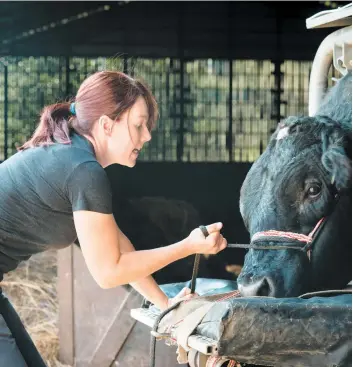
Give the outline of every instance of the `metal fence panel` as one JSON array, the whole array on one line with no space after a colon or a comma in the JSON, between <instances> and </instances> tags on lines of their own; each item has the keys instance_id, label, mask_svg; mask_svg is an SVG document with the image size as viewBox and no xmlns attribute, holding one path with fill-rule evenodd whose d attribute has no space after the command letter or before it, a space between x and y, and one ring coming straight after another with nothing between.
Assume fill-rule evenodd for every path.
<instances>
[{"instance_id":1,"label":"metal fence panel","mask_svg":"<svg viewBox=\"0 0 353 367\"><path fill-rule=\"evenodd\" d=\"M132 58L122 55L114 58L54 57L9 57L0 65L0 161L16 152L16 148L29 138L38 123L39 114L43 106L73 97L82 81L93 72L101 70L120 70L143 79L150 85L159 105L160 117L152 139L139 158L145 161L224 162L253 162L266 147L270 135L281 117L296 114L305 114L307 110L308 96L308 86L311 62L285 60L278 68L271 60L236 60L204 59L186 60L175 58L150 59L144 58Z\"/></svg>"},{"instance_id":2,"label":"metal fence panel","mask_svg":"<svg viewBox=\"0 0 353 367\"><path fill-rule=\"evenodd\" d=\"M180 61L176 59L167 58L163 59L148 59L138 58L129 60L128 71L134 76L142 79L148 83L152 90L159 106L159 120L153 133L153 139L146 145L139 159L147 161L176 161L178 158L177 154L179 141L178 137L180 133L180 113L181 109L180 90L180 82L181 78Z\"/></svg>"},{"instance_id":3,"label":"metal fence panel","mask_svg":"<svg viewBox=\"0 0 353 367\"><path fill-rule=\"evenodd\" d=\"M7 141L7 137L5 135L5 121L7 118L6 107L5 107L7 103L5 102L6 88L5 80L6 76L6 65L0 62L0 117L0 162L5 159L5 141Z\"/></svg>"},{"instance_id":4,"label":"metal fence panel","mask_svg":"<svg viewBox=\"0 0 353 367\"><path fill-rule=\"evenodd\" d=\"M234 155L233 160L239 162L252 162L260 155L267 144L271 132L276 125L274 92L275 93L275 85L274 66L272 62L268 60L259 61L251 60L237 60L233 62L233 92L232 96L233 112L232 122L233 126L233 137Z\"/></svg>"},{"instance_id":5,"label":"metal fence panel","mask_svg":"<svg viewBox=\"0 0 353 367\"><path fill-rule=\"evenodd\" d=\"M8 121L7 138L7 151L5 151L5 136L1 139L3 143L2 155L5 158L15 153L17 148L31 135L38 121L40 111L45 104L50 104L65 97L65 64L63 58L46 57L34 58L33 57L27 58L16 57L7 59L8 78L6 83L2 84L1 92L3 96L7 93L7 103L3 105L2 111L7 110ZM3 121L0 127L4 126L5 121ZM5 76L1 75L2 79Z\"/></svg>"}]
</instances>

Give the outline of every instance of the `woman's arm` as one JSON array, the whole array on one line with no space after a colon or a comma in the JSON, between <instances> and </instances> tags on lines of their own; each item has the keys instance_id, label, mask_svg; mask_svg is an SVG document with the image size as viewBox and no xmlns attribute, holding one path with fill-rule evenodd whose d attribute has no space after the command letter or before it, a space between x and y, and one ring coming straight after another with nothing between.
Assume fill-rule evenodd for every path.
<instances>
[{"instance_id":1,"label":"woman's arm","mask_svg":"<svg viewBox=\"0 0 353 367\"><path fill-rule=\"evenodd\" d=\"M162 310L168 308L168 298L158 285L151 275L135 282L129 284L144 297L155 305ZM119 235L119 240L120 252L122 253L135 251L134 247L130 241L122 231L118 227Z\"/></svg>"},{"instance_id":2,"label":"woman's arm","mask_svg":"<svg viewBox=\"0 0 353 367\"><path fill-rule=\"evenodd\" d=\"M120 231L112 214L104 214L88 211L74 211L74 218L75 225L82 252L89 270L96 281L102 288L109 288L125 284L137 282L147 277L158 270L175 261L195 253L215 254L225 248L227 244L226 240L220 234L221 224L217 223L207 227L210 234L206 240L199 229L194 230L187 238L177 243L171 245L150 250L145 250L129 252L123 252L121 248L122 244ZM148 286L150 284L147 279Z\"/></svg>"}]
</instances>

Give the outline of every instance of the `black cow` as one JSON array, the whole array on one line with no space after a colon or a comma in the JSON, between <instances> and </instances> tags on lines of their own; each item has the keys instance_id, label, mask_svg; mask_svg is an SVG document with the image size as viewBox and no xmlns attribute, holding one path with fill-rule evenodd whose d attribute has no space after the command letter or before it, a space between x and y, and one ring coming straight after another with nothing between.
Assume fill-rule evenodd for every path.
<instances>
[{"instance_id":1,"label":"black cow","mask_svg":"<svg viewBox=\"0 0 353 367\"><path fill-rule=\"evenodd\" d=\"M244 266L238 280L239 289L243 296L265 296L284 297L297 296L308 291L338 288L344 287L351 279L352 263L352 222L351 147L352 103L352 77L350 71L329 92L315 116L311 117L289 117L279 124L264 152L250 169L241 189L240 208L244 222L251 236L262 231L274 230L308 235L322 218L328 218L323 230L318 236L309 259L306 253L292 248L261 249L273 243L273 239L263 236L256 249L250 249L245 258ZM336 204L338 192L341 199Z\"/></svg>"}]
</instances>

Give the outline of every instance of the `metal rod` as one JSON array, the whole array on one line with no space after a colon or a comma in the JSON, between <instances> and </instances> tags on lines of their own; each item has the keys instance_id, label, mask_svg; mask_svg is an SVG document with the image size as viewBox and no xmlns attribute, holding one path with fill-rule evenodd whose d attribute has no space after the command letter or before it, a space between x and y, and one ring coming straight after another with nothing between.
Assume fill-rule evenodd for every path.
<instances>
[{"instance_id":1,"label":"metal rod","mask_svg":"<svg viewBox=\"0 0 353 367\"><path fill-rule=\"evenodd\" d=\"M66 98L69 97L70 91L70 58L71 57L67 56L65 58L65 73L66 77L65 86L65 90Z\"/></svg>"},{"instance_id":2,"label":"metal rod","mask_svg":"<svg viewBox=\"0 0 353 367\"><path fill-rule=\"evenodd\" d=\"M4 159L5 161L8 157L8 66L4 64Z\"/></svg>"},{"instance_id":3,"label":"metal rod","mask_svg":"<svg viewBox=\"0 0 353 367\"><path fill-rule=\"evenodd\" d=\"M296 246L290 245L265 245L245 244L236 244L228 243L227 247L230 248L239 248L248 249L267 250L271 250L290 249L294 249L302 251L307 251L307 247L305 244L304 246L300 245Z\"/></svg>"},{"instance_id":4,"label":"metal rod","mask_svg":"<svg viewBox=\"0 0 353 367\"><path fill-rule=\"evenodd\" d=\"M352 45L352 26L339 29L328 35L321 43L316 53L312 66L309 84L309 116L315 115L319 105L322 100L327 87L327 76L333 60L333 52L335 44L348 44Z\"/></svg>"},{"instance_id":5,"label":"metal rod","mask_svg":"<svg viewBox=\"0 0 353 367\"><path fill-rule=\"evenodd\" d=\"M232 23L233 25L232 18L232 5L231 1L228 5L228 48L229 60L228 58L229 66L229 92L228 111L229 119L228 126L228 130L226 144L228 149L229 157L228 159L231 163L233 160L233 111L232 107L233 87L233 70L232 47Z\"/></svg>"},{"instance_id":6,"label":"metal rod","mask_svg":"<svg viewBox=\"0 0 353 367\"><path fill-rule=\"evenodd\" d=\"M128 57L126 53L124 53L123 62L123 72L126 74L128 74Z\"/></svg>"},{"instance_id":7,"label":"metal rod","mask_svg":"<svg viewBox=\"0 0 353 367\"><path fill-rule=\"evenodd\" d=\"M190 288L191 290L191 294L195 293L196 285L196 281L199 268L200 258L200 254L196 254L195 257L193 271L192 275Z\"/></svg>"},{"instance_id":8,"label":"metal rod","mask_svg":"<svg viewBox=\"0 0 353 367\"><path fill-rule=\"evenodd\" d=\"M275 118L277 124L281 119L281 89L282 85L281 80L281 75L282 53L282 45L281 41L282 27L282 22L280 9L276 8L276 54L274 74L275 76L275 112Z\"/></svg>"},{"instance_id":9,"label":"metal rod","mask_svg":"<svg viewBox=\"0 0 353 367\"><path fill-rule=\"evenodd\" d=\"M182 161L184 150L184 57L183 22L183 18L184 14L183 9L183 4L181 1L179 4L179 13L178 36L178 50L180 65L180 97L179 101L180 105L180 116L179 137L177 145L177 161Z\"/></svg>"}]
</instances>

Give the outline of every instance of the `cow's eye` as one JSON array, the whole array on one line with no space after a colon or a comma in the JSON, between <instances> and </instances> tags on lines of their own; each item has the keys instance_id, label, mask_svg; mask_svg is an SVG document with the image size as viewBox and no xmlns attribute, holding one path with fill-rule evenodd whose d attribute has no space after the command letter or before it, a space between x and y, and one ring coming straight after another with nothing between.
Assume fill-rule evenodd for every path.
<instances>
[{"instance_id":1,"label":"cow's eye","mask_svg":"<svg viewBox=\"0 0 353 367\"><path fill-rule=\"evenodd\" d=\"M307 190L307 193L308 197L313 198L317 197L321 192L321 186L318 184L310 184L310 185Z\"/></svg>"}]
</instances>

